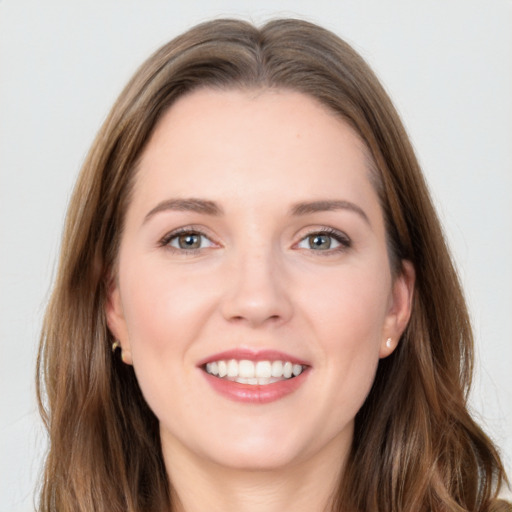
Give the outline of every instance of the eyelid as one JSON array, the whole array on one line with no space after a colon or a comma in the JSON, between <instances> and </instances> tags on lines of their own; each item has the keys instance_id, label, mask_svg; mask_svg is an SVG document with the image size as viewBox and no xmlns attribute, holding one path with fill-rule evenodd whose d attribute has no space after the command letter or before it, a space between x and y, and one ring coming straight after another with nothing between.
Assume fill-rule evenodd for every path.
<instances>
[{"instance_id":1,"label":"eyelid","mask_svg":"<svg viewBox=\"0 0 512 512\"><path fill-rule=\"evenodd\" d=\"M174 238L184 234L195 234L203 237L211 241L212 247L220 245L211 234L203 227L195 225L187 225L175 229L167 233L159 239L158 246L177 253L185 254L189 254L211 248L209 247L205 247L185 249L171 246L170 243Z\"/></svg>"},{"instance_id":2,"label":"eyelid","mask_svg":"<svg viewBox=\"0 0 512 512\"><path fill-rule=\"evenodd\" d=\"M308 230L305 234L302 234L298 242L294 244L293 248L302 249L322 255L326 255L344 251L348 249L352 246L352 239L344 232L334 228L325 226L319 226ZM312 235L326 235L334 239L340 245L336 247L323 250L317 250L298 247L298 245Z\"/></svg>"}]
</instances>

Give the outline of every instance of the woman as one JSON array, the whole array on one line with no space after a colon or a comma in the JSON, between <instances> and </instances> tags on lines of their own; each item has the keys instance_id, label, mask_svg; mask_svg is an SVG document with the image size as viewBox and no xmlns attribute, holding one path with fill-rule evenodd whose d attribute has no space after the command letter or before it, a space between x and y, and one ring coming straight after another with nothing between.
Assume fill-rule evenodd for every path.
<instances>
[{"instance_id":1,"label":"woman","mask_svg":"<svg viewBox=\"0 0 512 512\"><path fill-rule=\"evenodd\" d=\"M45 320L39 360L40 401L50 437L40 509L85 511L308 510L478 511L507 510L495 497L506 476L495 447L469 416L466 405L472 367L472 336L466 306L425 184L409 142L391 102L367 65L346 43L315 25L295 20L272 21L260 29L241 21L219 20L198 26L161 48L137 72L112 109L85 162L69 208L58 277Z\"/></svg>"}]
</instances>

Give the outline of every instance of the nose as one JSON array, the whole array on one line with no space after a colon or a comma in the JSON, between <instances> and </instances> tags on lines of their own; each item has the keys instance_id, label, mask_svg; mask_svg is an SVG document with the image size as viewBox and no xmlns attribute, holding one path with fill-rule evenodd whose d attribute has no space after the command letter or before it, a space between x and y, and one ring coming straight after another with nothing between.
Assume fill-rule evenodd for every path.
<instances>
[{"instance_id":1,"label":"nose","mask_svg":"<svg viewBox=\"0 0 512 512\"><path fill-rule=\"evenodd\" d=\"M253 328L269 324L279 325L287 322L292 315L293 309L290 294L290 290L286 283L286 273L278 257L268 254L250 254L244 253L231 262L227 274L226 292L223 297L221 308L223 317L230 322L244 323Z\"/></svg>"}]
</instances>

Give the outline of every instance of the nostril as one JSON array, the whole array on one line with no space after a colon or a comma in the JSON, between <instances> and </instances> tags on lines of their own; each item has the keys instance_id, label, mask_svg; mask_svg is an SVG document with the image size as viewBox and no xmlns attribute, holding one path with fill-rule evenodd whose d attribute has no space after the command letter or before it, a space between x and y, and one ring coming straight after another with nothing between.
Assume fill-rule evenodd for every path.
<instances>
[{"instance_id":1,"label":"nostril","mask_svg":"<svg viewBox=\"0 0 512 512\"><path fill-rule=\"evenodd\" d=\"M285 287L280 285L274 280L269 281L262 278L255 280L256 278L247 279L246 276L240 276L240 280L235 280L232 286L228 287L221 301L221 313L226 320L235 324L246 323L253 326L269 323L275 324L286 321L290 318L293 309Z\"/></svg>"}]
</instances>

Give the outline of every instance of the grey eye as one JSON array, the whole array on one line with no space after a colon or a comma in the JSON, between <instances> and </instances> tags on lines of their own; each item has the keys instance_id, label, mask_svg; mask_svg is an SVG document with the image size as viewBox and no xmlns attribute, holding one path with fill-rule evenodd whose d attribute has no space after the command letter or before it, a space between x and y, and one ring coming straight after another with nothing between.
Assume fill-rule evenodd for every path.
<instances>
[{"instance_id":1,"label":"grey eye","mask_svg":"<svg viewBox=\"0 0 512 512\"><path fill-rule=\"evenodd\" d=\"M311 248L314 249L327 249L331 248L331 237L326 235L313 235L308 237L308 242Z\"/></svg>"},{"instance_id":2,"label":"grey eye","mask_svg":"<svg viewBox=\"0 0 512 512\"><path fill-rule=\"evenodd\" d=\"M323 233L314 233L304 238L298 245L299 248L314 250L327 250L335 248L340 246L341 244L331 235Z\"/></svg>"},{"instance_id":3,"label":"grey eye","mask_svg":"<svg viewBox=\"0 0 512 512\"><path fill-rule=\"evenodd\" d=\"M213 244L207 237L199 233L191 232L187 232L176 235L169 240L168 245L177 249L190 250L199 249L212 246Z\"/></svg>"}]
</instances>

